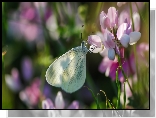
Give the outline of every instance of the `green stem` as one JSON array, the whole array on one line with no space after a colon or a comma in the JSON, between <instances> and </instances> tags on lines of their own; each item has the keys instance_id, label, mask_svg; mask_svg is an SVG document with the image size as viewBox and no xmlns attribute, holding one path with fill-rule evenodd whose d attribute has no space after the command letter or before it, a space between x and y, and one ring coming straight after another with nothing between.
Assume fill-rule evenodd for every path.
<instances>
[{"instance_id":1,"label":"green stem","mask_svg":"<svg viewBox=\"0 0 156 118\"><path fill-rule=\"evenodd\" d=\"M2 57L2 79L3 81L5 77L3 76L5 75L4 68L4 54Z\"/></svg>"},{"instance_id":2,"label":"green stem","mask_svg":"<svg viewBox=\"0 0 156 118\"><path fill-rule=\"evenodd\" d=\"M132 10L132 3L130 3L130 14L132 22L132 27L134 32L134 23Z\"/></svg>"},{"instance_id":3,"label":"green stem","mask_svg":"<svg viewBox=\"0 0 156 118\"><path fill-rule=\"evenodd\" d=\"M139 13L139 14L143 20L143 21L145 24L146 25L148 24L146 23L145 22L145 21L142 15L138 6L136 2L135 3L135 4Z\"/></svg>"},{"instance_id":4,"label":"green stem","mask_svg":"<svg viewBox=\"0 0 156 118\"><path fill-rule=\"evenodd\" d=\"M118 75L118 70L117 68L116 75L116 82L118 91L118 95L117 102L116 109L119 108L120 108L120 98L121 90L119 89L121 89L119 80Z\"/></svg>"},{"instance_id":5,"label":"green stem","mask_svg":"<svg viewBox=\"0 0 156 118\"><path fill-rule=\"evenodd\" d=\"M121 61L119 55L118 57L118 61L120 66L119 66L121 70L125 80L127 82L132 93L133 94L134 94L129 82L127 77L122 67Z\"/></svg>"},{"instance_id":6,"label":"green stem","mask_svg":"<svg viewBox=\"0 0 156 118\"><path fill-rule=\"evenodd\" d=\"M137 78L139 79L138 67L137 58L136 49L136 45L132 46L135 48L133 48L134 50L135 62L136 66L136 70ZM132 23L133 30L134 32L134 22L132 14L132 3L130 3L130 11ZM136 3L136 5L137 5L137 4Z\"/></svg>"},{"instance_id":7,"label":"green stem","mask_svg":"<svg viewBox=\"0 0 156 118\"><path fill-rule=\"evenodd\" d=\"M98 2L97 4L96 17L94 18L98 17L99 13L101 10L103 6L104 2Z\"/></svg>"},{"instance_id":8,"label":"green stem","mask_svg":"<svg viewBox=\"0 0 156 118\"><path fill-rule=\"evenodd\" d=\"M124 97L123 95L124 103L124 108L125 110L126 100L126 96L125 85L125 81L124 83Z\"/></svg>"},{"instance_id":9,"label":"green stem","mask_svg":"<svg viewBox=\"0 0 156 118\"><path fill-rule=\"evenodd\" d=\"M139 76L138 68L138 64L137 60L138 60L136 52L136 45L133 46L133 47L135 59L136 69L136 71L138 82L140 77ZM139 90L139 86L137 86L138 88Z\"/></svg>"}]
</instances>

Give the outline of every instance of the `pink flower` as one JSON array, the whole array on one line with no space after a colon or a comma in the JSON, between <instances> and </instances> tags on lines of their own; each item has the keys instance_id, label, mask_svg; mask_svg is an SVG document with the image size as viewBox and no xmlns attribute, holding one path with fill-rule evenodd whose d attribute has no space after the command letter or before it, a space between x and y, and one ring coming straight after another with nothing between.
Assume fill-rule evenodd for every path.
<instances>
[{"instance_id":1,"label":"pink flower","mask_svg":"<svg viewBox=\"0 0 156 118\"><path fill-rule=\"evenodd\" d=\"M131 25L128 23L122 23L119 27L117 31L117 37L119 41L120 39L120 41L122 45L122 46L127 47L128 47L128 44L132 45L136 43L140 38L141 37L141 33L136 31L132 32Z\"/></svg>"},{"instance_id":2,"label":"pink flower","mask_svg":"<svg viewBox=\"0 0 156 118\"><path fill-rule=\"evenodd\" d=\"M41 79L36 78L31 85L27 87L23 90L20 92L19 96L21 100L25 102L28 106L34 106L38 104L41 93L40 88L40 83L41 85L40 80Z\"/></svg>"},{"instance_id":3,"label":"pink flower","mask_svg":"<svg viewBox=\"0 0 156 118\"><path fill-rule=\"evenodd\" d=\"M115 61L110 60L106 57L104 57L104 58L100 64L99 67L99 71L102 73L106 72L106 76L108 76L114 81L116 77L116 71L119 66L119 64L116 58ZM125 71L126 75L128 75L128 76L132 74L134 74L135 69L134 71L131 66L131 63L128 61L133 61L132 63L135 64L134 61L135 60L132 60L132 58L128 59L122 59L122 66ZM118 72L119 78L120 80L123 76L121 70L119 69Z\"/></svg>"},{"instance_id":4,"label":"pink flower","mask_svg":"<svg viewBox=\"0 0 156 118\"><path fill-rule=\"evenodd\" d=\"M140 38L141 37L141 33L137 31L132 32L131 24L130 23L129 18L128 20L125 16L124 23L120 24L119 28L117 25L118 23L118 14L115 8L114 7L110 7L108 10L107 16L103 11L102 11L100 15L100 22L102 34L102 36L93 35L89 36L88 37L88 43L91 44L89 51L94 53L103 52L102 49L104 49L103 47L104 45L106 49L104 50L108 50L108 57L110 60L114 60L115 58L115 54L117 54L122 58L124 58L124 48L127 48L129 44L132 45L136 43ZM136 22L139 22L137 15L136 17ZM107 28L111 28L111 32L108 30L107 29Z\"/></svg>"},{"instance_id":5,"label":"pink flower","mask_svg":"<svg viewBox=\"0 0 156 118\"><path fill-rule=\"evenodd\" d=\"M7 85L12 91L17 92L21 90L22 86L19 76L19 71L15 68L14 67L11 71L11 75L7 75L9 74L5 75L5 80Z\"/></svg>"},{"instance_id":6,"label":"pink flower","mask_svg":"<svg viewBox=\"0 0 156 118\"><path fill-rule=\"evenodd\" d=\"M103 34L104 38L102 39L101 39L103 44L108 51L108 57L110 60L114 60L115 58L115 52L114 47L115 49L115 42L111 39L114 39L114 37L112 33L111 33L106 29L105 29Z\"/></svg>"},{"instance_id":7,"label":"pink flower","mask_svg":"<svg viewBox=\"0 0 156 118\"><path fill-rule=\"evenodd\" d=\"M115 7L110 7L108 10L107 16L104 11L101 12L100 17L100 24L103 29L108 28L112 28L116 25L118 25L118 10L117 12Z\"/></svg>"},{"instance_id":8,"label":"pink flower","mask_svg":"<svg viewBox=\"0 0 156 118\"><path fill-rule=\"evenodd\" d=\"M120 14L118 19L118 23L119 27L122 23L130 23L132 26L132 21L128 12L129 11L123 10ZM140 29L140 16L138 12L133 12L133 16L134 26L134 31L137 31L137 33ZM125 22L125 18L127 21L128 22Z\"/></svg>"},{"instance_id":9,"label":"pink flower","mask_svg":"<svg viewBox=\"0 0 156 118\"><path fill-rule=\"evenodd\" d=\"M99 36L97 35L92 35L88 36L88 43L92 45L94 45L98 48L101 48L101 40Z\"/></svg>"},{"instance_id":10,"label":"pink flower","mask_svg":"<svg viewBox=\"0 0 156 118\"><path fill-rule=\"evenodd\" d=\"M119 66L119 64L116 58L115 59L114 61L110 60L109 60L107 56L104 56L104 57L99 66L99 71L102 73L104 73L105 71L106 75L107 76L108 76L113 80L115 80L116 75L116 71ZM135 60L134 55L132 52L129 57L130 58L125 59L121 59L121 64L122 62L123 71L124 69L127 76L134 75L136 72ZM137 54L139 62L138 61L139 65L142 65L142 63L145 63L147 67L149 66L147 60L145 58L145 51L146 53L149 49L149 46L147 44L143 43L141 43L141 44L137 46ZM123 76L121 71L120 68L118 72L119 78L121 81L122 83L123 81Z\"/></svg>"},{"instance_id":11,"label":"pink flower","mask_svg":"<svg viewBox=\"0 0 156 118\"><path fill-rule=\"evenodd\" d=\"M56 96L55 100L55 104L53 104L53 102L48 98L42 101L42 108L45 109L64 109L65 107L65 103L61 92L59 91ZM79 102L78 101L74 101L66 108L69 109L78 109L79 107Z\"/></svg>"},{"instance_id":12,"label":"pink flower","mask_svg":"<svg viewBox=\"0 0 156 118\"><path fill-rule=\"evenodd\" d=\"M28 57L24 57L21 63L22 73L25 80L28 81L31 79L32 79L33 73L32 62L30 58Z\"/></svg>"}]
</instances>

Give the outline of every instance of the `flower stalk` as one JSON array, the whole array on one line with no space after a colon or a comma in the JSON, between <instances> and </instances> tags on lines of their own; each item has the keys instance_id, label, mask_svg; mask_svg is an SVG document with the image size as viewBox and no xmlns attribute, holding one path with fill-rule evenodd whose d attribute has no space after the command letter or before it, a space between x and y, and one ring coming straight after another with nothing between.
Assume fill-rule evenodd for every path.
<instances>
[{"instance_id":1,"label":"flower stalk","mask_svg":"<svg viewBox=\"0 0 156 118\"><path fill-rule=\"evenodd\" d=\"M139 80L139 76L138 67L137 58L136 49L136 45L133 46L135 60L136 66L136 72L138 80ZM132 11L132 3L130 3L130 14L132 22L132 29L134 32L134 23Z\"/></svg>"},{"instance_id":2,"label":"flower stalk","mask_svg":"<svg viewBox=\"0 0 156 118\"><path fill-rule=\"evenodd\" d=\"M123 75L126 82L127 82L132 93L133 94L134 94L131 86L125 73L122 67L121 60L119 56L118 57L119 66Z\"/></svg>"},{"instance_id":3,"label":"flower stalk","mask_svg":"<svg viewBox=\"0 0 156 118\"><path fill-rule=\"evenodd\" d=\"M118 91L117 102L116 108L120 108L120 101L121 89L119 80L118 75L118 69L117 67L116 76L116 82Z\"/></svg>"}]
</instances>

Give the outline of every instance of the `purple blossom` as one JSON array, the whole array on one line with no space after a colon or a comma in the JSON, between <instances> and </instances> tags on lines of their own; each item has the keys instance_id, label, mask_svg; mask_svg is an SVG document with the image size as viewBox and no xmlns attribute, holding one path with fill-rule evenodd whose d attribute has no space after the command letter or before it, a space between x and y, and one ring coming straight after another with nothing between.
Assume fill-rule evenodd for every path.
<instances>
[{"instance_id":1,"label":"purple blossom","mask_svg":"<svg viewBox=\"0 0 156 118\"><path fill-rule=\"evenodd\" d=\"M108 49L111 49L115 48L115 42L111 39L114 39L114 35L106 29L105 29L103 34L103 38L102 40L101 38L102 42L106 48L106 49L110 50Z\"/></svg>"},{"instance_id":2,"label":"purple blossom","mask_svg":"<svg viewBox=\"0 0 156 118\"><path fill-rule=\"evenodd\" d=\"M98 35L94 35L88 36L88 43L91 45L89 51L96 53L101 52L99 53L105 52L102 50L107 50L108 57L110 60L114 60L115 58L115 54L117 54L122 58L124 58L124 48L127 48L129 44L132 45L136 43L140 38L142 33L138 32L139 28L140 27L136 25L136 31L132 32L132 29L130 21L128 15L125 17L124 22L119 25L119 28L118 25L118 13L114 7L110 7L108 10L107 16L103 10L100 15L100 22L102 34L104 36ZM140 21L139 22L139 18L135 13L135 21L137 25ZM106 28L111 28L111 31L110 31ZM102 47L104 46L105 48Z\"/></svg>"},{"instance_id":3,"label":"purple blossom","mask_svg":"<svg viewBox=\"0 0 156 118\"><path fill-rule=\"evenodd\" d=\"M91 45L89 50L93 52L93 53L97 53L101 51L102 51L101 39L100 38L98 35L91 35L89 36L88 37L88 43Z\"/></svg>"},{"instance_id":4,"label":"purple blossom","mask_svg":"<svg viewBox=\"0 0 156 118\"><path fill-rule=\"evenodd\" d=\"M17 37L17 39L23 39L23 37L24 37L26 41L31 42L37 40L37 42L44 39L43 35L43 31L41 25L40 26L42 18L43 17L43 21L44 19L46 23L47 21L52 14L52 10L48 7L46 2L37 2L33 3L29 2L21 2L19 7L19 11L17 12L18 11L13 12L12 17L14 18L9 21L8 30L8 32L11 38L12 36ZM40 16L41 12L42 11L43 15L42 13L43 16ZM40 10L41 7L41 11Z\"/></svg>"},{"instance_id":5,"label":"purple blossom","mask_svg":"<svg viewBox=\"0 0 156 118\"><path fill-rule=\"evenodd\" d=\"M140 38L141 37L141 33L136 31L132 32L131 25L128 23L122 23L119 27L117 31L117 37L120 41L121 43L124 47L128 47L128 43L131 45L135 44Z\"/></svg>"},{"instance_id":6,"label":"purple blossom","mask_svg":"<svg viewBox=\"0 0 156 118\"><path fill-rule=\"evenodd\" d=\"M39 78L36 78L32 83L31 85L27 87L23 90L21 91L19 95L20 99L24 102L29 106L36 106L38 103L41 95L40 86L41 83Z\"/></svg>"},{"instance_id":7,"label":"purple blossom","mask_svg":"<svg viewBox=\"0 0 156 118\"><path fill-rule=\"evenodd\" d=\"M99 48L101 47L101 40L99 36L97 35L92 35L88 36L88 42L90 45L94 45Z\"/></svg>"},{"instance_id":8,"label":"purple blossom","mask_svg":"<svg viewBox=\"0 0 156 118\"><path fill-rule=\"evenodd\" d=\"M46 98L48 98L52 96L51 87L50 85L46 83L44 86L43 93Z\"/></svg>"},{"instance_id":9,"label":"purple blossom","mask_svg":"<svg viewBox=\"0 0 156 118\"><path fill-rule=\"evenodd\" d=\"M14 67L11 71L11 75L6 74L5 76L5 80L7 85L12 91L17 92L21 90L22 86L19 76L19 71L15 68Z\"/></svg>"},{"instance_id":10,"label":"purple blossom","mask_svg":"<svg viewBox=\"0 0 156 118\"><path fill-rule=\"evenodd\" d=\"M124 10L120 13L118 20L119 27L122 23L127 23L132 25L132 21L129 15L128 11ZM140 30L140 16L138 12L134 12L133 15L134 27L134 31L135 31L139 32ZM127 21L128 22L125 22L125 18Z\"/></svg>"},{"instance_id":11,"label":"purple blossom","mask_svg":"<svg viewBox=\"0 0 156 118\"><path fill-rule=\"evenodd\" d=\"M22 20L23 19L30 21L36 21L39 17L39 15L38 15L36 10L32 3L30 2L21 2L19 8L20 13L19 16Z\"/></svg>"},{"instance_id":12,"label":"purple blossom","mask_svg":"<svg viewBox=\"0 0 156 118\"><path fill-rule=\"evenodd\" d=\"M42 101L42 108L45 109L64 109L65 107L65 103L61 92L59 91L56 96L55 100L55 104L53 104L53 102L48 98ZM69 106L67 109L78 109L79 107L79 102L77 101L73 101Z\"/></svg>"},{"instance_id":13,"label":"purple blossom","mask_svg":"<svg viewBox=\"0 0 156 118\"><path fill-rule=\"evenodd\" d=\"M28 57L24 57L21 63L22 68L21 66L22 69L22 73L25 80L28 81L31 79L32 79L33 73L32 62L30 58Z\"/></svg>"},{"instance_id":14,"label":"purple blossom","mask_svg":"<svg viewBox=\"0 0 156 118\"><path fill-rule=\"evenodd\" d=\"M55 109L53 102L52 103L51 99L48 98L42 101L42 108L45 109Z\"/></svg>"},{"instance_id":15,"label":"purple blossom","mask_svg":"<svg viewBox=\"0 0 156 118\"><path fill-rule=\"evenodd\" d=\"M110 60L109 60L107 56L104 56L104 57L99 66L99 71L102 73L104 73L105 71L106 75L107 76L108 76L113 80L115 80L116 75L116 71L119 66L119 64L117 60L117 59L116 57L114 61ZM130 58L125 59L127 58L123 59L122 57L121 61L123 69L123 71L124 69L127 76L134 75L136 72L135 60L134 55L132 52L129 57ZM144 63L147 65L148 68L148 63L145 58L145 51L146 53L149 49L149 46L147 44L143 43L141 43L141 44L137 46L137 54L139 62L138 61L139 65L143 65L141 64ZM123 82L123 76L121 70L119 69L118 73L120 81Z\"/></svg>"},{"instance_id":16,"label":"purple blossom","mask_svg":"<svg viewBox=\"0 0 156 118\"><path fill-rule=\"evenodd\" d=\"M103 29L108 28L112 28L116 26L117 24L118 26L118 10L117 12L115 7L110 7L108 10L107 16L104 11L101 12L100 17L100 24Z\"/></svg>"},{"instance_id":17,"label":"purple blossom","mask_svg":"<svg viewBox=\"0 0 156 118\"><path fill-rule=\"evenodd\" d=\"M107 57L106 57L104 58L103 59L99 66L99 70L102 74L103 73L110 70L110 67L112 64L114 62Z\"/></svg>"}]
</instances>

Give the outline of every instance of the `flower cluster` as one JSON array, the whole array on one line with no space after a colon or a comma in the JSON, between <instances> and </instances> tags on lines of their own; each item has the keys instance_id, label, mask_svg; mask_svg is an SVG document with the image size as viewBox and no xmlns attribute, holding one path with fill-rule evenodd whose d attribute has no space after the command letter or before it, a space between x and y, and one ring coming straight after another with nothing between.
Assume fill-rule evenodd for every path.
<instances>
[{"instance_id":1,"label":"flower cluster","mask_svg":"<svg viewBox=\"0 0 156 118\"><path fill-rule=\"evenodd\" d=\"M42 101L42 108L45 109L64 109L65 107L65 103L61 92L59 91L56 96L55 100L55 104L53 104L53 102L48 98L46 98L46 99ZM79 107L79 102L77 101L73 101L67 109L78 109Z\"/></svg>"},{"instance_id":2,"label":"flower cluster","mask_svg":"<svg viewBox=\"0 0 156 118\"><path fill-rule=\"evenodd\" d=\"M111 60L114 60L115 58L115 54L119 55L122 58L124 58L124 49L128 47L128 44L132 45L136 43L140 38L141 37L141 33L137 31L132 32L132 28L131 24L127 18L125 19L123 23L121 23L118 27L118 12L115 7L109 7L107 15L103 10L100 14L100 23L102 34L103 35L92 35L88 36L88 43L91 45L90 50L94 47L97 47L91 52L96 53L101 52L105 50L108 54L108 58Z\"/></svg>"}]
</instances>

